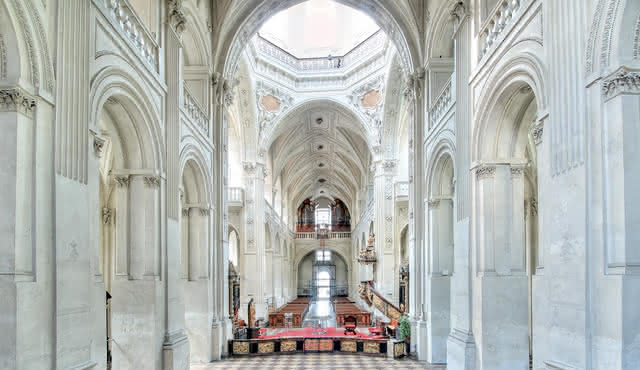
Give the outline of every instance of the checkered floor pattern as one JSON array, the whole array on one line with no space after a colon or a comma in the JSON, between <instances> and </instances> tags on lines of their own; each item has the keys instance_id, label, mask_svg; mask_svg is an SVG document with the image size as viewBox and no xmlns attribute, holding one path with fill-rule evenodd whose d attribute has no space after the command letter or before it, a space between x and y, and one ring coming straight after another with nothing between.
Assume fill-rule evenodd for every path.
<instances>
[{"instance_id":1,"label":"checkered floor pattern","mask_svg":"<svg viewBox=\"0 0 640 370\"><path fill-rule=\"evenodd\" d=\"M445 365L430 365L426 363L408 359L399 359L395 360L381 357L373 357L365 355L355 355L335 353L319 354L311 354L274 355L261 357L257 356L249 357L235 357L208 364L192 365L190 370L199 370L220 369L231 370L240 369L244 370L255 369L329 369L333 370L346 369L358 369L362 370L379 369L446 369Z\"/></svg>"}]
</instances>

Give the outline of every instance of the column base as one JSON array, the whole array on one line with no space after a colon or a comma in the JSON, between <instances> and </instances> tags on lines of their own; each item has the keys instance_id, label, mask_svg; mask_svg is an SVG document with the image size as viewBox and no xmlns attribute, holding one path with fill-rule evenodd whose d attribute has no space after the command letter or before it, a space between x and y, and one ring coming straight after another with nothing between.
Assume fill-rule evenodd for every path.
<instances>
[{"instance_id":1,"label":"column base","mask_svg":"<svg viewBox=\"0 0 640 370\"><path fill-rule=\"evenodd\" d=\"M173 333L168 334L165 338L165 342L163 344L163 348L164 370L188 370L190 366L189 353L190 351L188 338L182 329Z\"/></svg>"},{"instance_id":2,"label":"column base","mask_svg":"<svg viewBox=\"0 0 640 370\"><path fill-rule=\"evenodd\" d=\"M449 335L447 341L447 369L454 370L471 370L475 369L475 350L476 350L474 338L472 333L465 332L454 328Z\"/></svg>"},{"instance_id":3,"label":"column base","mask_svg":"<svg viewBox=\"0 0 640 370\"><path fill-rule=\"evenodd\" d=\"M213 320L211 327L211 335L212 339L211 343L212 347L211 350L212 360L217 361L222 358L223 348L223 323L217 320Z\"/></svg>"},{"instance_id":4,"label":"column base","mask_svg":"<svg viewBox=\"0 0 640 370\"><path fill-rule=\"evenodd\" d=\"M415 341L415 355L419 361L426 361L428 353L428 341L427 322L423 320L419 319L416 323L416 332L414 337L412 329L412 338L411 342L413 347Z\"/></svg>"}]
</instances>

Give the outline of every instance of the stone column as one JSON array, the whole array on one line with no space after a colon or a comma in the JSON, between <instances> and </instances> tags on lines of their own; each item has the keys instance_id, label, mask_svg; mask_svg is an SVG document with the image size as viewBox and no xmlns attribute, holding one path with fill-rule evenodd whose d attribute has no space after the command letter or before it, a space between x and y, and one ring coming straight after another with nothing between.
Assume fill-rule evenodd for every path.
<instances>
[{"instance_id":1,"label":"stone column","mask_svg":"<svg viewBox=\"0 0 640 370\"><path fill-rule=\"evenodd\" d=\"M244 271L251 271L251 274L246 274L245 279L241 279L241 310L243 317L247 317L247 304L253 297L256 310L256 317L266 318L267 309L265 299L267 273L265 263L265 249L266 245L265 236L265 228L264 173L262 164L251 162L246 162L242 165L244 169L245 199L244 216L245 228L243 245L245 249L243 254L244 258L243 265Z\"/></svg>"},{"instance_id":2,"label":"stone column","mask_svg":"<svg viewBox=\"0 0 640 370\"><path fill-rule=\"evenodd\" d=\"M181 369L188 366L189 352L189 345L185 330L185 318L182 274L181 270L180 219L180 201L179 188L181 183L180 154L180 106L183 98L182 53L182 47L180 36L185 27L186 18L182 12L180 2L169 2L167 9L167 21L163 31L165 41L164 50L164 72L167 89L165 110L166 150L166 187L164 196L165 202L166 226L164 260L165 330L163 348L164 352L163 356L166 369Z\"/></svg>"},{"instance_id":3,"label":"stone column","mask_svg":"<svg viewBox=\"0 0 640 370\"><path fill-rule=\"evenodd\" d=\"M456 154L455 158L456 166L456 201L454 235L454 269L455 273L451 279L451 320L453 327L449 336L447 347L447 366L452 369L469 369L475 367L475 342L472 329L471 280L471 246L470 242L471 228L471 194L470 157L472 117L471 91L468 83L472 64L471 29L468 1L457 1L451 9L451 18L454 24L455 58L455 71L451 87L455 89L456 103L455 119L456 123Z\"/></svg>"},{"instance_id":4,"label":"stone column","mask_svg":"<svg viewBox=\"0 0 640 370\"><path fill-rule=\"evenodd\" d=\"M386 298L390 301L393 301L393 283L395 279L394 271L395 269L395 257L393 247L394 232L393 223L394 210L393 199L393 177L396 164L395 160L386 159L375 162L374 193L375 215L374 219L375 241L377 258L376 275L374 278L376 282L376 289Z\"/></svg>"},{"instance_id":5,"label":"stone column","mask_svg":"<svg viewBox=\"0 0 640 370\"><path fill-rule=\"evenodd\" d=\"M52 249L50 244L41 245L37 244L35 226L36 210L51 213L51 208L40 208L35 197L37 187L36 176L37 151L35 138L40 135L36 128L36 100L19 87L0 89L0 122L2 122L2 133L0 137L0 206L3 214L0 220L0 288L2 295L0 306L3 318L0 322L0 331L4 333L0 350L0 357L3 367L12 368L29 367L26 360L35 367L51 365L50 358L32 359L28 356L32 342L19 339L31 337L33 328L47 325L45 320L50 321L51 315L42 315L44 298L49 299L49 294L43 294L42 287L36 283L38 260L50 259ZM51 178L41 181L47 192L45 199L49 199L51 188ZM42 269L39 273L44 277L43 281L48 281L45 265L41 263ZM42 333L41 344L52 339ZM46 169L50 167L51 154L47 153ZM46 310L53 310L51 302L47 302ZM87 270L87 275L82 277L88 281L92 281ZM48 224L42 222L44 228L49 228Z\"/></svg>"},{"instance_id":6,"label":"stone column","mask_svg":"<svg viewBox=\"0 0 640 370\"><path fill-rule=\"evenodd\" d=\"M412 323L411 339L411 353L417 353L420 360L425 359L426 347L424 342L426 325L423 319L425 315L423 300L423 263L424 235L422 183L424 162L423 153L424 149L422 143L424 128L424 112L425 108L424 99L424 78L425 74L424 69L420 69L407 76L407 86L404 92L404 97L408 100L410 125L409 126L409 218L409 274L411 281L409 291L409 316Z\"/></svg>"},{"instance_id":7,"label":"stone column","mask_svg":"<svg viewBox=\"0 0 640 370\"><path fill-rule=\"evenodd\" d=\"M478 290L474 297L474 307L483 307L474 311L474 331L484 368L507 369L524 368L528 367L529 350L528 323L528 280L525 269L524 218L524 192L521 167L513 167L508 164L490 164L476 167L477 257L477 277L473 288Z\"/></svg>"},{"instance_id":8,"label":"stone column","mask_svg":"<svg viewBox=\"0 0 640 370\"><path fill-rule=\"evenodd\" d=\"M431 363L447 363L447 340L450 330L450 267L443 263L447 252L446 247L451 246L452 241L448 240L446 226L445 217L451 217L446 207L452 200L436 198L428 201L429 227L427 232L429 241L428 253L429 257L425 294L425 299L427 306L427 327L428 337L427 360Z\"/></svg>"}]
</instances>

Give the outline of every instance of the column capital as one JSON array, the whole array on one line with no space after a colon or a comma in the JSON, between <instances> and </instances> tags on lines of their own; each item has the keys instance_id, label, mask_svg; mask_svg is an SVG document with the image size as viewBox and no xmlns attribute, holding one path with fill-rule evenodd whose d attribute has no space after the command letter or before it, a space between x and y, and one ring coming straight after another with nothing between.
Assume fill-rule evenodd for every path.
<instances>
[{"instance_id":1,"label":"column capital","mask_svg":"<svg viewBox=\"0 0 640 370\"><path fill-rule=\"evenodd\" d=\"M6 88L0 89L0 112L15 112L23 114L32 119L36 108L36 99L27 93L23 89L16 87L12 88Z\"/></svg>"},{"instance_id":2,"label":"column capital","mask_svg":"<svg viewBox=\"0 0 640 370\"><path fill-rule=\"evenodd\" d=\"M187 20L182 9L182 0L168 0L168 20L169 24L179 37L186 28L186 24Z\"/></svg>"},{"instance_id":3,"label":"column capital","mask_svg":"<svg viewBox=\"0 0 640 370\"><path fill-rule=\"evenodd\" d=\"M469 8L466 0L459 0L454 2L450 9L450 19L454 26L454 38L457 33L458 29L459 29L461 24L465 21L469 14L468 8Z\"/></svg>"},{"instance_id":4,"label":"column capital","mask_svg":"<svg viewBox=\"0 0 640 370\"><path fill-rule=\"evenodd\" d=\"M475 169L476 179L480 180L488 178L492 178L495 174L496 170L496 166L494 165L488 165L485 164L481 165Z\"/></svg>"},{"instance_id":5,"label":"column capital","mask_svg":"<svg viewBox=\"0 0 640 370\"><path fill-rule=\"evenodd\" d=\"M113 182L115 183L117 187L124 188L128 187L130 182L130 175L126 174L127 175L116 175L112 177Z\"/></svg>"},{"instance_id":6,"label":"column capital","mask_svg":"<svg viewBox=\"0 0 640 370\"><path fill-rule=\"evenodd\" d=\"M425 70L423 67L419 67L412 73L408 74L405 80L406 88L405 86L404 95L405 99L410 100L414 100L421 97L422 90L425 77Z\"/></svg>"}]
</instances>

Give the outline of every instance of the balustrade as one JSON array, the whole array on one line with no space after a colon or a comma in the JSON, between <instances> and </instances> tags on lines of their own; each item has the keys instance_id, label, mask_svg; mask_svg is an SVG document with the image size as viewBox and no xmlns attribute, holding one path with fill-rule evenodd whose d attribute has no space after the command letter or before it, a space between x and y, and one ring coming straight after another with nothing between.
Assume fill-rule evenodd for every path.
<instances>
[{"instance_id":1,"label":"balustrade","mask_svg":"<svg viewBox=\"0 0 640 370\"><path fill-rule=\"evenodd\" d=\"M444 116L450 109L453 104L454 100L452 94L452 80L453 79L449 78L442 91L432 106L430 110L430 122L429 129L434 128L440 121Z\"/></svg>"},{"instance_id":2,"label":"balustrade","mask_svg":"<svg viewBox=\"0 0 640 370\"><path fill-rule=\"evenodd\" d=\"M244 202L244 190L241 188L235 187L231 187L227 189L227 200L230 205L236 204L242 206Z\"/></svg>"},{"instance_id":3,"label":"balustrade","mask_svg":"<svg viewBox=\"0 0 640 370\"><path fill-rule=\"evenodd\" d=\"M190 91L185 84L184 87L184 103L183 105L185 112L191 120L192 120L205 136L208 136L209 132L209 120L207 115L204 111L200 106Z\"/></svg>"},{"instance_id":4,"label":"balustrade","mask_svg":"<svg viewBox=\"0 0 640 370\"><path fill-rule=\"evenodd\" d=\"M489 17L488 17L480 31L482 44L481 45L480 58L482 59L495 44L500 34L504 31L506 27L512 23L516 14L522 7L522 3L527 0L507 0L499 3Z\"/></svg>"},{"instance_id":5,"label":"balustrade","mask_svg":"<svg viewBox=\"0 0 640 370\"><path fill-rule=\"evenodd\" d=\"M147 61L153 68L153 72L158 72L158 63L159 47L151 33L146 28L141 20L138 16L128 0L103 0L109 15L113 20L115 24L133 44L135 50L137 50L143 60Z\"/></svg>"}]
</instances>

